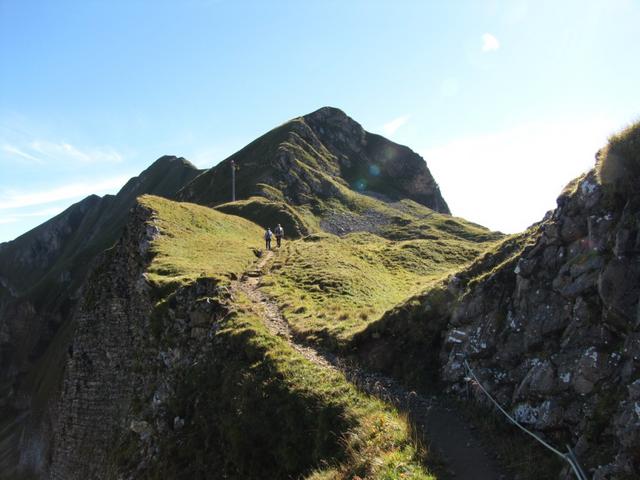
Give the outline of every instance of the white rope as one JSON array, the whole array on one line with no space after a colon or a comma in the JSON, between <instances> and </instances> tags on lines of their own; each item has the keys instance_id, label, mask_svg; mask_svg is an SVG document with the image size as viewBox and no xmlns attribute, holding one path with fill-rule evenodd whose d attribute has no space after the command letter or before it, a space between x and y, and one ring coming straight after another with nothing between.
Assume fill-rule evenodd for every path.
<instances>
[{"instance_id":1,"label":"white rope","mask_svg":"<svg viewBox=\"0 0 640 480\"><path fill-rule=\"evenodd\" d=\"M568 449L570 453L563 453L548 443L540 437L523 426L504 409L485 388L479 380L469 365L466 359L464 359L464 365L469 375L471 376L478 386L491 401L509 420L513 424L536 440L548 449L569 463L576 476L580 480L588 480L582 469L578 463L570 448Z\"/></svg>"}]
</instances>

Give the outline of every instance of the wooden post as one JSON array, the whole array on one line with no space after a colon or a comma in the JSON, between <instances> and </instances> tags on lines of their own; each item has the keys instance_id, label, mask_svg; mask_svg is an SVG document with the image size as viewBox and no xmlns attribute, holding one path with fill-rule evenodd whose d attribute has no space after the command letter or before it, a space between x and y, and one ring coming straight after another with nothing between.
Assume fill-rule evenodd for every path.
<instances>
[{"instance_id":1,"label":"wooden post","mask_svg":"<svg viewBox=\"0 0 640 480\"><path fill-rule=\"evenodd\" d=\"M236 169L234 160L231 160L231 167L232 173L231 171L232 183L232 201L234 201L234 203L236 199L235 188L235 173Z\"/></svg>"}]
</instances>

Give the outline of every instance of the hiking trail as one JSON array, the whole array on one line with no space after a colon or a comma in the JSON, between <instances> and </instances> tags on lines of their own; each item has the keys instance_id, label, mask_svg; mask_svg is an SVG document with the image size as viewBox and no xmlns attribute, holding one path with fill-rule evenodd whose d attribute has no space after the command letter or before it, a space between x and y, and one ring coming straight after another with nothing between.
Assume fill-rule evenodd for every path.
<instances>
[{"instance_id":1,"label":"hiking trail","mask_svg":"<svg viewBox=\"0 0 640 480\"><path fill-rule=\"evenodd\" d=\"M508 476L500 472L495 462L486 449L474 436L467 422L450 407L442 404L436 396L427 397L406 389L393 379L376 373L369 372L356 365L349 364L338 356L299 342L293 335L289 325L275 302L260 290L261 280L274 254L274 251L265 251L252 270L247 271L239 280L232 282L232 290L241 291L251 300L253 310L262 320L270 332L283 338L298 352L309 361L317 365L339 371L360 390L381 400L392 404L400 411L407 413L411 421L427 437L429 449L435 451L445 464L445 470L438 472L438 479L489 480L508 480Z\"/></svg>"}]
</instances>

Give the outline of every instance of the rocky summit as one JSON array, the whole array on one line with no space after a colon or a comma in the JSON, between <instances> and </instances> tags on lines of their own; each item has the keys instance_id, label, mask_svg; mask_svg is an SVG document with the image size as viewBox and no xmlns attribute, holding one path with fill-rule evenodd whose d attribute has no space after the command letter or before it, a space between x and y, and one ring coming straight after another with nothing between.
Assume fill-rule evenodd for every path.
<instances>
[{"instance_id":1,"label":"rocky summit","mask_svg":"<svg viewBox=\"0 0 640 480\"><path fill-rule=\"evenodd\" d=\"M228 479L496 479L573 478L569 465L509 423L488 399L492 396L518 423L564 452L569 445L590 479L635 479L640 473L640 221L638 124L618 134L599 152L596 168L570 183L558 198L558 207L521 234L506 236L452 215L423 159L407 148L368 132L339 109L326 107L278 126L209 170L201 171L180 157L162 157L114 196L91 196L14 241L0 245L0 479L136 479L173 478ZM280 223L286 234L281 248L265 249L263 231ZM231 167L236 168L236 201L231 200Z\"/></svg>"}]
</instances>

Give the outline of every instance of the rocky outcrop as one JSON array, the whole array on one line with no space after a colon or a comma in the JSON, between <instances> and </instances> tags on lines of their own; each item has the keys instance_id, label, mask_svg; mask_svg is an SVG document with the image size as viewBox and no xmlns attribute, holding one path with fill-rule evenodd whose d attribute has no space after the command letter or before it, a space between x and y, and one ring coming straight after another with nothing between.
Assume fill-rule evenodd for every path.
<instances>
[{"instance_id":1,"label":"rocky outcrop","mask_svg":"<svg viewBox=\"0 0 640 480\"><path fill-rule=\"evenodd\" d=\"M423 158L405 146L397 144L381 136L367 132L356 122L339 109L329 107L325 107L303 117L304 121L326 149L336 158L342 176L354 190L369 191L385 195L392 199L403 198L411 199L441 213L451 213L440 191Z\"/></svg>"},{"instance_id":2,"label":"rocky outcrop","mask_svg":"<svg viewBox=\"0 0 640 480\"><path fill-rule=\"evenodd\" d=\"M592 171L571 185L558 200L558 208L541 223L529 246L467 289L452 310L441 353L442 377L454 392L466 390L463 359L467 359L485 384L502 403L508 406L522 423L553 438L575 444L579 456L597 479L611 479L640 473L640 406L637 386L640 382L640 199L637 193L624 197L609 194Z\"/></svg>"}]
</instances>

